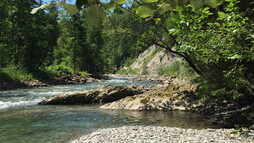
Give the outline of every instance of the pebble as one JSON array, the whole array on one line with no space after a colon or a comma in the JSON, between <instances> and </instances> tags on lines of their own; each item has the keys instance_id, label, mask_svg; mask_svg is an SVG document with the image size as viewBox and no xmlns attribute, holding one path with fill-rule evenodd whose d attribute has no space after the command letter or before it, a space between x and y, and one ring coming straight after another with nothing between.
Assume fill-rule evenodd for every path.
<instances>
[{"instance_id":1,"label":"pebble","mask_svg":"<svg viewBox=\"0 0 254 143\"><path fill-rule=\"evenodd\" d=\"M232 138L228 136L234 129L204 129L200 130L194 129L185 129L173 127L169 127L147 126L122 126L124 127L112 128L100 129L90 134L82 136L78 139L71 141L71 143L128 143L188 143L186 142L193 143L208 143L212 142L225 143L254 143L254 137L253 130L248 133L248 137L246 134L241 134L240 136Z\"/></svg>"}]
</instances>

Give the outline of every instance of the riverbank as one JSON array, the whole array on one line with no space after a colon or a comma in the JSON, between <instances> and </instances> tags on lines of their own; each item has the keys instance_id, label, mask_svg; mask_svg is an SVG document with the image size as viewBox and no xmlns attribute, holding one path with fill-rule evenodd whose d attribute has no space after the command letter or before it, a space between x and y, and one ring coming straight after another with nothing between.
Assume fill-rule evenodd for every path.
<instances>
[{"instance_id":1,"label":"riverbank","mask_svg":"<svg viewBox=\"0 0 254 143\"><path fill-rule=\"evenodd\" d=\"M191 142L189 143L200 142L205 142L236 143L250 143L254 141L254 130L245 130L241 132L237 132L236 130L232 129L204 129L200 130L194 129L186 129L171 127L146 126L145 126L122 126L124 127L114 128L100 129L90 134L82 136L78 139L70 142L73 143L95 143L106 142L115 143L119 142L130 143L144 143L142 142L151 143L167 143L171 142L178 143Z\"/></svg>"},{"instance_id":2,"label":"riverbank","mask_svg":"<svg viewBox=\"0 0 254 143\"><path fill-rule=\"evenodd\" d=\"M30 80L12 81L0 82L0 91L3 90L7 90L21 88L26 88L39 87L55 85L73 84L86 83L97 82L101 82L102 79L106 79L107 77L102 76L101 78L85 77L78 76L74 77L75 76L64 77L65 76L61 77L57 77L52 79L44 80Z\"/></svg>"},{"instance_id":3,"label":"riverbank","mask_svg":"<svg viewBox=\"0 0 254 143\"><path fill-rule=\"evenodd\" d=\"M202 103L194 94L197 89L197 85L191 83L187 80L169 77L143 77L135 76L129 84L130 88L127 93L122 96L122 91L125 91L126 87L122 86L106 86L99 89L95 89L88 91L82 91L65 94L61 94L55 97L46 100L40 103L48 105L56 104L60 105L71 104L107 103L100 107L100 108L108 110L123 110L146 111L156 110L169 111L182 111L198 113L206 118L215 125L219 125L220 127L231 128L237 125L246 126L248 127L254 125L254 115L253 117L254 109L254 104L243 104L233 100L208 100ZM142 80L157 81L163 82L165 84L160 84L154 87L145 88L141 86L140 87L134 86L134 83ZM107 98L108 95L110 100L98 100L96 99ZM137 90L141 92L129 92L131 91L135 91ZM114 75L107 75L112 77ZM90 92L93 93L91 97Z\"/></svg>"}]
</instances>

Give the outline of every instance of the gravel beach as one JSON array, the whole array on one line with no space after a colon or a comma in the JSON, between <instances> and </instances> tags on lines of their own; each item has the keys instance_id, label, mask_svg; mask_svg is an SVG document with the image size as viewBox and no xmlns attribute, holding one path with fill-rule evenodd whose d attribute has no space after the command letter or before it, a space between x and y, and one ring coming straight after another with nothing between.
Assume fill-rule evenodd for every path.
<instances>
[{"instance_id":1,"label":"gravel beach","mask_svg":"<svg viewBox=\"0 0 254 143\"><path fill-rule=\"evenodd\" d=\"M70 142L73 143L145 143L202 143L208 143L212 142L219 143L254 143L254 132L253 130L240 133L238 132L235 134L229 134L236 130L232 129L205 129L201 130L193 129L186 129L171 127L167 127L145 126L122 126L124 127L114 128L100 129L90 134L82 136L78 139Z\"/></svg>"}]
</instances>

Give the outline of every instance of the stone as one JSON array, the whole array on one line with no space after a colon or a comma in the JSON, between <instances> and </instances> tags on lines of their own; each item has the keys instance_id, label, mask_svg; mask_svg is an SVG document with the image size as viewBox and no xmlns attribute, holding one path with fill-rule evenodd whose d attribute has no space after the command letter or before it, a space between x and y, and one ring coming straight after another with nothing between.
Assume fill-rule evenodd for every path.
<instances>
[{"instance_id":1,"label":"stone","mask_svg":"<svg viewBox=\"0 0 254 143\"><path fill-rule=\"evenodd\" d=\"M254 124L249 127L250 130L254 130Z\"/></svg>"},{"instance_id":2,"label":"stone","mask_svg":"<svg viewBox=\"0 0 254 143\"><path fill-rule=\"evenodd\" d=\"M190 110L190 104L194 101L188 98L190 97L186 97L185 94L189 94L193 90L191 85L185 82L178 82L177 84L173 84L173 83L169 86L158 85L155 87L151 89L146 92L130 97L123 98L123 99L102 105L100 108L104 109L131 110L138 110L136 111L145 110L149 111L152 110L167 110L169 111L174 110L178 110L183 111Z\"/></svg>"},{"instance_id":3,"label":"stone","mask_svg":"<svg viewBox=\"0 0 254 143\"><path fill-rule=\"evenodd\" d=\"M81 91L77 91L68 93L64 93L59 95L45 100L39 103L39 105L64 105L83 104L95 103L112 102L121 99L128 96L133 96L137 94L143 93L143 91L126 86L121 86L107 85L100 88L96 89Z\"/></svg>"}]
</instances>

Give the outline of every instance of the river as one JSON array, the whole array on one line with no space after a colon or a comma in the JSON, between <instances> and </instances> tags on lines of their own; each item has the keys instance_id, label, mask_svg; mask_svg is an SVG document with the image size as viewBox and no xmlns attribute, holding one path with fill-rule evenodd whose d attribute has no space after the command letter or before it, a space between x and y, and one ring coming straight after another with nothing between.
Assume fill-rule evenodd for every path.
<instances>
[{"instance_id":1,"label":"river","mask_svg":"<svg viewBox=\"0 0 254 143\"><path fill-rule=\"evenodd\" d=\"M217 128L213 126L206 120L197 114L185 112L178 112L148 111L150 112L130 111L105 110L99 109L99 104L89 105L49 106L40 106L36 104L43 100L59 94L73 91L93 89L109 84L118 85L129 85L130 82L133 81L131 77L109 77L111 79L96 83L89 83L70 85L58 85L46 87L0 91L0 143L46 143L67 142L76 138L82 135L90 133L100 128L117 127L128 125L143 125L166 126L198 129L207 128ZM162 83L147 81L136 81L131 85L138 86L146 86L144 87L154 86Z\"/></svg>"}]
</instances>

